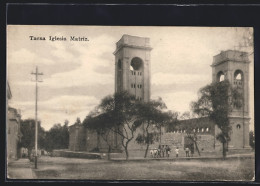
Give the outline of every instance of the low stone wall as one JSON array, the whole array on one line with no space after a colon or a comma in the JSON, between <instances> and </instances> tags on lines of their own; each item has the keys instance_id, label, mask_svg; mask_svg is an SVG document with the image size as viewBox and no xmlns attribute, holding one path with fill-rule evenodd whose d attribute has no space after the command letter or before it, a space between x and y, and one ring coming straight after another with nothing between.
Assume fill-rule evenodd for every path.
<instances>
[{"instance_id":1,"label":"low stone wall","mask_svg":"<svg viewBox=\"0 0 260 186\"><path fill-rule=\"evenodd\" d=\"M102 158L101 154L95 153L81 152L77 152L66 150L53 150L52 156L57 157L62 157L75 158L92 159L100 159Z\"/></svg>"}]
</instances>

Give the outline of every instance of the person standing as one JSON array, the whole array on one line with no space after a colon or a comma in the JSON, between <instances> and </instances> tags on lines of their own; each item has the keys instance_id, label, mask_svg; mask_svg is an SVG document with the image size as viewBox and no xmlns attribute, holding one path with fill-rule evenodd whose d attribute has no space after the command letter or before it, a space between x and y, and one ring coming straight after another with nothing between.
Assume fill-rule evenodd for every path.
<instances>
[{"instance_id":1,"label":"person standing","mask_svg":"<svg viewBox=\"0 0 260 186\"><path fill-rule=\"evenodd\" d=\"M167 158L169 158L171 150L169 146L167 144L166 147L166 154Z\"/></svg>"},{"instance_id":2,"label":"person standing","mask_svg":"<svg viewBox=\"0 0 260 186\"><path fill-rule=\"evenodd\" d=\"M187 147L185 148L186 156L187 157L189 157L189 148Z\"/></svg>"},{"instance_id":3,"label":"person standing","mask_svg":"<svg viewBox=\"0 0 260 186\"><path fill-rule=\"evenodd\" d=\"M161 145L159 145L158 150L158 156L161 157L161 152L162 154L161 150L162 151Z\"/></svg>"},{"instance_id":4,"label":"person standing","mask_svg":"<svg viewBox=\"0 0 260 186\"><path fill-rule=\"evenodd\" d=\"M163 144L162 146L162 154L163 158L165 155L165 148Z\"/></svg>"},{"instance_id":5,"label":"person standing","mask_svg":"<svg viewBox=\"0 0 260 186\"><path fill-rule=\"evenodd\" d=\"M179 149L177 146L175 150L176 155L176 159L177 157L178 159Z\"/></svg>"},{"instance_id":6,"label":"person standing","mask_svg":"<svg viewBox=\"0 0 260 186\"><path fill-rule=\"evenodd\" d=\"M193 157L194 151L194 147L195 146L191 145L191 150L190 148L191 156L192 157Z\"/></svg>"}]
</instances>

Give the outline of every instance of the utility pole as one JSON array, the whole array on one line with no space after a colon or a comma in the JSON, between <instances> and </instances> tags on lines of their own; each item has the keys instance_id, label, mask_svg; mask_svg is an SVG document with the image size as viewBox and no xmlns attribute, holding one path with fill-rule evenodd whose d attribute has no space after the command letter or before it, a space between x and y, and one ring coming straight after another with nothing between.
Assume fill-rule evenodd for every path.
<instances>
[{"instance_id":1,"label":"utility pole","mask_svg":"<svg viewBox=\"0 0 260 186\"><path fill-rule=\"evenodd\" d=\"M37 113L37 107L38 91L38 82L43 82L37 78L39 77L37 76L42 75L43 75L43 73L39 73L38 71L38 67L36 65L36 72L33 72L30 74L35 75L36 88L35 89L35 169L37 169L37 164L38 148L37 144L38 146L38 128Z\"/></svg>"}]
</instances>

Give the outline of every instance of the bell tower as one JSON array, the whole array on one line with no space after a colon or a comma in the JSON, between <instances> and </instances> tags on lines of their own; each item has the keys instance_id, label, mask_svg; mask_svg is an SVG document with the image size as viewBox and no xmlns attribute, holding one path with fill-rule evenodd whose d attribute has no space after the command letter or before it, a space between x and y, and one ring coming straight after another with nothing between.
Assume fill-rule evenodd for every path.
<instances>
[{"instance_id":1,"label":"bell tower","mask_svg":"<svg viewBox=\"0 0 260 186\"><path fill-rule=\"evenodd\" d=\"M241 108L232 107L232 111L230 115L230 122L232 129L231 136L231 140L229 143L229 148L238 149L249 148L249 120L250 122L249 113L249 64L250 62L248 57L248 53L234 50L226 50L228 51L223 51L219 54L213 57L212 70L212 78L213 82L218 82L227 79L233 87L238 89L242 95L243 102Z\"/></svg>"},{"instance_id":2,"label":"bell tower","mask_svg":"<svg viewBox=\"0 0 260 186\"><path fill-rule=\"evenodd\" d=\"M126 35L123 35L121 39L116 43L116 49L114 53L115 57L115 92L126 91L135 96L136 100L147 101L150 99L150 52L152 49L150 46L150 40L149 38Z\"/></svg>"}]
</instances>

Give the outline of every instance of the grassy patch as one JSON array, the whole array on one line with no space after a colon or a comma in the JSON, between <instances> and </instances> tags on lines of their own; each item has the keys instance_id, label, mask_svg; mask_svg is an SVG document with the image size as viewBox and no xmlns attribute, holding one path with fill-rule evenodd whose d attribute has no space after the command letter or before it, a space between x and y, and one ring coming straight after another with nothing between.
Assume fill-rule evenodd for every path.
<instances>
[{"instance_id":1,"label":"grassy patch","mask_svg":"<svg viewBox=\"0 0 260 186\"><path fill-rule=\"evenodd\" d=\"M142 161L138 162L132 161L123 161L115 162L113 161L97 160L75 159L67 158L50 158L41 162L39 166L39 169L35 171L37 177L41 179L85 179L118 180L171 180L178 181L182 180L191 181L195 181L234 180L241 180L248 181L252 180L254 173L254 159L233 160L201 161L196 160L184 161L180 162L176 161Z\"/></svg>"}]
</instances>

